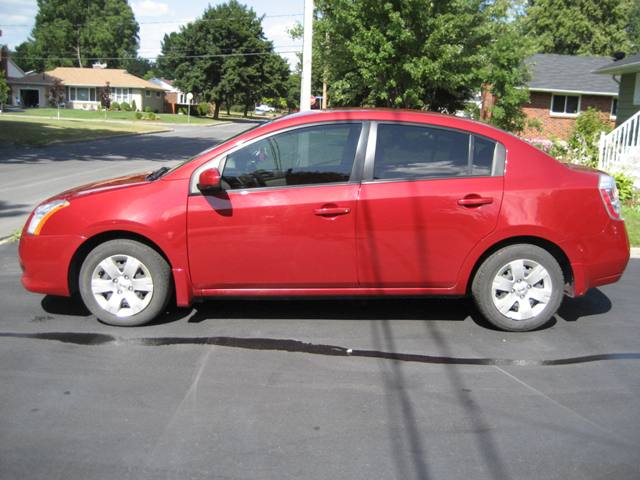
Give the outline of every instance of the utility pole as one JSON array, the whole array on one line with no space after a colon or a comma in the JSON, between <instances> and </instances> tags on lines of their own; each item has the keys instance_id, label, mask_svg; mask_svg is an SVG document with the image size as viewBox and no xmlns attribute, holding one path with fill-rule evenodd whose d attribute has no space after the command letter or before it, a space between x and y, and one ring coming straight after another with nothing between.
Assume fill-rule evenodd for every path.
<instances>
[{"instance_id":1,"label":"utility pole","mask_svg":"<svg viewBox=\"0 0 640 480\"><path fill-rule=\"evenodd\" d=\"M307 111L311 109L311 81L312 59L313 24L313 17L314 5L313 0L305 0L304 13L303 53L302 64L301 86L300 103L300 111Z\"/></svg>"}]
</instances>

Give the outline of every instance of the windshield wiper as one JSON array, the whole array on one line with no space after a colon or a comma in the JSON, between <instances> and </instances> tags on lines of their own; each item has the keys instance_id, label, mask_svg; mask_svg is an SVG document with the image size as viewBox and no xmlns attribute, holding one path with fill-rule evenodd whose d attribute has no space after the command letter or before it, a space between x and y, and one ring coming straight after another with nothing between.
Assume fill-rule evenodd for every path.
<instances>
[{"instance_id":1,"label":"windshield wiper","mask_svg":"<svg viewBox=\"0 0 640 480\"><path fill-rule=\"evenodd\" d=\"M162 176L170 170L170 168L168 167L162 167L149 174L146 178L146 180L152 181L156 180Z\"/></svg>"}]
</instances>

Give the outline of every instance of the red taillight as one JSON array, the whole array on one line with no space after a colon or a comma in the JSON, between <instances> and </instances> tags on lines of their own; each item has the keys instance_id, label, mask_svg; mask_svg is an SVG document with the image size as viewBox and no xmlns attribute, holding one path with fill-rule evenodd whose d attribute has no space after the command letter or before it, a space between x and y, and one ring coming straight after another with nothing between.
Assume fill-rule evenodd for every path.
<instances>
[{"instance_id":1,"label":"red taillight","mask_svg":"<svg viewBox=\"0 0 640 480\"><path fill-rule=\"evenodd\" d=\"M606 210L610 217L615 220L622 220L621 210L621 206L616 183L614 178L605 174L601 174L599 180L599 190Z\"/></svg>"}]
</instances>

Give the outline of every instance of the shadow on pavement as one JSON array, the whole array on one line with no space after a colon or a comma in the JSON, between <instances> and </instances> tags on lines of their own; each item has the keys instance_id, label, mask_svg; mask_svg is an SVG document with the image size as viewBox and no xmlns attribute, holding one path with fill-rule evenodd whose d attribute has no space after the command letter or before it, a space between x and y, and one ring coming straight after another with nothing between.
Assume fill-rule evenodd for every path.
<instances>
[{"instance_id":1,"label":"shadow on pavement","mask_svg":"<svg viewBox=\"0 0 640 480\"><path fill-rule=\"evenodd\" d=\"M1 200L0 201L0 218L5 218L19 216L29 213L31 206L26 204L15 204Z\"/></svg>"},{"instance_id":2,"label":"shadow on pavement","mask_svg":"<svg viewBox=\"0 0 640 480\"><path fill-rule=\"evenodd\" d=\"M460 321L470 318L481 327L496 330L492 325L485 321L477 311L471 300L467 298L451 299L398 298L388 299L334 299L320 300L296 299L292 300L274 299L265 300L243 299L217 299L196 303L193 308L172 308L147 326L167 324L187 318L189 323L200 323L208 320L227 319L261 319L310 320L314 319L329 320L437 320ZM612 305L608 297L598 289L593 289L583 297L575 299L565 298L557 316L567 321L574 322L583 317L607 313ZM45 296L40 304L46 313L85 317L90 315L78 297L70 297ZM556 324L558 320L554 319L539 329L546 329Z\"/></svg>"}]
</instances>

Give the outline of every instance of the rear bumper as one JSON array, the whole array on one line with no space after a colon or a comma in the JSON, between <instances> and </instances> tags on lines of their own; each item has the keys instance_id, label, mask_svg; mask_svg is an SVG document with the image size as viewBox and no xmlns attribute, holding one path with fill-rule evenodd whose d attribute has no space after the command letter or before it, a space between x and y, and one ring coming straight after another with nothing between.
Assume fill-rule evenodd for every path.
<instances>
[{"instance_id":1,"label":"rear bumper","mask_svg":"<svg viewBox=\"0 0 640 480\"><path fill-rule=\"evenodd\" d=\"M54 295L70 296L68 276L70 264L74 254L85 239L81 236L59 235L33 235L23 234L20 241L19 250L19 260L23 272L21 280L24 287L32 292Z\"/></svg>"},{"instance_id":2,"label":"rear bumper","mask_svg":"<svg viewBox=\"0 0 640 480\"><path fill-rule=\"evenodd\" d=\"M630 258L630 246L624 222L620 221L611 221L600 235L595 236L580 244L578 248L580 261L572 263L574 278L574 296L582 296L591 288L616 282L621 278Z\"/></svg>"}]
</instances>

